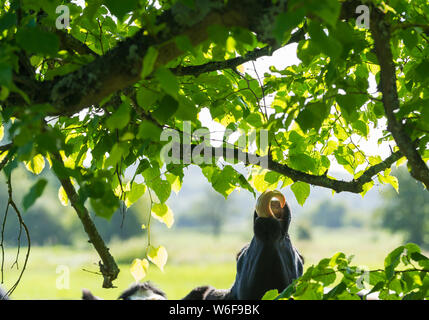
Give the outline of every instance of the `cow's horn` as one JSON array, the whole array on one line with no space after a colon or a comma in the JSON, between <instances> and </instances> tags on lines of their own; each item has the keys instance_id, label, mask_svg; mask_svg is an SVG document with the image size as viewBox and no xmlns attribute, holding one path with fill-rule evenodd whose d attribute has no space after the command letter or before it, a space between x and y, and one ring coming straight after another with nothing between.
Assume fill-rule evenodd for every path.
<instances>
[{"instance_id":1,"label":"cow's horn","mask_svg":"<svg viewBox=\"0 0 429 320\"><path fill-rule=\"evenodd\" d=\"M265 217L282 218L277 216L273 213L271 206L271 200L274 198L278 199L280 203L280 207L283 208L286 202L284 195L280 192L276 190L272 191L266 191L260 195L260 196L257 201L256 208L256 212L259 217Z\"/></svg>"}]
</instances>

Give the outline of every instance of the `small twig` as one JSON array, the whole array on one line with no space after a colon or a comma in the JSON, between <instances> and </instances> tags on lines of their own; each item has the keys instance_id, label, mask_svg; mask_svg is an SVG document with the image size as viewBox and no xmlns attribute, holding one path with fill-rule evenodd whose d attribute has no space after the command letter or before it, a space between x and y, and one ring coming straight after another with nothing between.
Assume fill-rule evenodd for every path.
<instances>
[{"instance_id":1,"label":"small twig","mask_svg":"<svg viewBox=\"0 0 429 320\"><path fill-rule=\"evenodd\" d=\"M8 188L8 197L9 195L8 203L8 207L9 205L14 209L19 221L21 227L23 227L26 235L27 241L27 250L23 266L19 276L17 280L7 293L7 295L10 295L16 288L21 280L22 277L27 265L31 248L31 241L28 229L22 218L22 216L17 206L14 201L12 196L13 192L12 191L11 176L9 176L7 180ZM15 259L18 259L18 255L17 258Z\"/></svg>"},{"instance_id":2,"label":"small twig","mask_svg":"<svg viewBox=\"0 0 429 320\"><path fill-rule=\"evenodd\" d=\"M148 217L147 228L147 241L146 254L148 249L151 244L150 228L151 224L151 217L153 202L154 204L152 197L150 189L148 187L148 190L150 198L150 208Z\"/></svg>"},{"instance_id":3,"label":"small twig","mask_svg":"<svg viewBox=\"0 0 429 320\"><path fill-rule=\"evenodd\" d=\"M5 259L4 244L4 237L5 227L7 219L9 206L9 202L6 207L5 214L3 220L1 232L1 240L0 245L2 254L1 265L1 283L3 283L4 279L4 263Z\"/></svg>"},{"instance_id":4,"label":"small twig","mask_svg":"<svg viewBox=\"0 0 429 320\"><path fill-rule=\"evenodd\" d=\"M83 268L82 271L87 272L92 274L101 275L102 275L102 273L94 271L87 270Z\"/></svg>"}]
</instances>

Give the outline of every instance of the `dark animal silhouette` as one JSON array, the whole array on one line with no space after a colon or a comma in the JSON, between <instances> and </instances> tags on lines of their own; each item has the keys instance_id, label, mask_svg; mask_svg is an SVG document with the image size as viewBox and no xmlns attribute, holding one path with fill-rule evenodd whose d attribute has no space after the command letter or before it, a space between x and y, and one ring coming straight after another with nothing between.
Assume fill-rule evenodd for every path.
<instances>
[{"instance_id":1,"label":"dark animal silhouette","mask_svg":"<svg viewBox=\"0 0 429 320\"><path fill-rule=\"evenodd\" d=\"M128 300L166 300L167 298L165 293L150 282L143 283L139 283L133 284L120 295L117 299ZM82 293L82 299L85 300L103 300L98 297L93 295L89 290L83 288Z\"/></svg>"},{"instance_id":2,"label":"dark animal silhouette","mask_svg":"<svg viewBox=\"0 0 429 320\"><path fill-rule=\"evenodd\" d=\"M0 286L0 300L9 300L9 298L5 290Z\"/></svg>"},{"instance_id":3,"label":"dark animal silhouette","mask_svg":"<svg viewBox=\"0 0 429 320\"><path fill-rule=\"evenodd\" d=\"M275 289L282 291L295 279L301 276L303 272L303 258L293 246L289 237L288 231L291 220L291 213L284 197L279 191L265 191L258 199L254 214L253 221L254 236L249 244L243 247L237 255L237 272L235 282L229 290L218 290L210 286L195 287L183 300L212 300L261 299L265 292Z\"/></svg>"}]
</instances>

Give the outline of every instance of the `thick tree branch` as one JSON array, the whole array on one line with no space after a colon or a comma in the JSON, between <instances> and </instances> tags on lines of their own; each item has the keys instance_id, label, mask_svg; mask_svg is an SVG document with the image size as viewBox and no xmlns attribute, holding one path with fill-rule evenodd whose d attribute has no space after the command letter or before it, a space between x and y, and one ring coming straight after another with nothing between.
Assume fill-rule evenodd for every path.
<instances>
[{"instance_id":1,"label":"thick tree branch","mask_svg":"<svg viewBox=\"0 0 429 320\"><path fill-rule=\"evenodd\" d=\"M223 61L215 61L200 65L192 66L180 66L169 70L176 74L174 75L183 76L191 75L197 77L199 74L215 71L227 69L233 69L247 62L255 60L263 56L267 56L271 55L276 50L281 48L277 46L271 47L272 46L267 46L263 48L257 48L254 50L247 53L243 56L230 59ZM305 32L304 27L293 33L289 40L284 46L288 45L292 43L296 43L305 38Z\"/></svg>"},{"instance_id":2,"label":"thick tree branch","mask_svg":"<svg viewBox=\"0 0 429 320\"><path fill-rule=\"evenodd\" d=\"M53 30L58 37L60 42L60 48L64 49L70 52L76 52L82 55L87 54L94 56L98 56L98 54L88 47L88 46L72 36L71 34L65 31L57 29L56 29L54 30Z\"/></svg>"},{"instance_id":3,"label":"thick tree branch","mask_svg":"<svg viewBox=\"0 0 429 320\"><path fill-rule=\"evenodd\" d=\"M363 186L367 183L371 182L374 176L390 167L404 155L399 151L393 153L383 161L370 167L357 179L350 181L337 180L324 175L315 175L302 172L294 169L284 164L279 163L266 156L262 157L244 152L236 148L220 147L203 147L200 145L192 144L190 147L179 143L174 143L172 147L172 157L177 157L183 161L191 161L193 157L198 156L211 155L216 160L221 157L227 160L232 159L236 161L243 161L245 165L256 165L283 175L288 177L295 182L300 181L313 185L331 189L338 193L345 191L355 193L360 193L364 191ZM195 150L198 146L201 150Z\"/></svg>"},{"instance_id":4,"label":"thick tree branch","mask_svg":"<svg viewBox=\"0 0 429 320\"><path fill-rule=\"evenodd\" d=\"M391 49L390 40L390 29L385 19L385 15L376 8L372 8L371 13L371 19L370 28L374 41L375 51L380 67L380 86L382 94L382 100L388 124L388 129L391 133L396 143L403 154L407 158L411 173L414 178L422 182L429 191L429 168L422 159L411 138L407 135L401 122L396 118L395 113L400 107L396 82L396 70Z\"/></svg>"},{"instance_id":5,"label":"thick tree branch","mask_svg":"<svg viewBox=\"0 0 429 320\"><path fill-rule=\"evenodd\" d=\"M120 271L114 259L99 233L86 208L81 202L77 193L69 177L63 177L57 173L57 176L69 199L72 206L75 210L84 227L84 229L89 238L89 242L93 245L103 262L99 262L100 271L104 278L103 284L103 288L112 288L113 286L112 281L116 279ZM53 158L63 167L64 165L62 159L59 153L54 153Z\"/></svg>"}]
</instances>

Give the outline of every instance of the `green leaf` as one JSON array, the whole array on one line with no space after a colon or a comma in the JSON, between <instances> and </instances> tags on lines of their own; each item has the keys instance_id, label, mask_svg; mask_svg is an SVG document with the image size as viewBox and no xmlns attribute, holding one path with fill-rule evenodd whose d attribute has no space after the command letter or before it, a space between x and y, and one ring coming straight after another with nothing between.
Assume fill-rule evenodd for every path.
<instances>
[{"instance_id":1,"label":"green leaf","mask_svg":"<svg viewBox=\"0 0 429 320\"><path fill-rule=\"evenodd\" d=\"M105 167L107 168L111 167L115 167L120 161L123 158L127 156L129 151L128 149L128 145L127 145L123 143L115 143L111 150L109 152L109 158L106 159L105 163Z\"/></svg>"},{"instance_id":2,"label":"green leaf","mask_svg":"<svg viewBox=\"0 0 429 320\"><path fill-rule=\"evenodd\" d=\"M181 95L178 96L179 105L177 110L174 114L174 118L181 120L184 120L193 121L193 122L197 121L197 117L199 110L195 103L191 100L188 98Z\"/></svg>"},{"instance_id":3,"label":"green leaf","mask_svg":"<svg viewBox=\"0 0 429 320\"><path fill-rule=\"evenodd\" d=\"M319 17L327 24L333 27L335 26L339 16L341 8L341 3L336 0L327 0L323 1L313 1L311 6L308 6L309 11L313 14Z\"/></svg>"},{"instance_id":4,"label":"green leaf","mask_svg":"<svg viewBox=\"0 0 429 320\"><path fill-rule=\"evenodd\" d=\"M0 141L3 139L4 135L4 127L1 123L0 125Z\"/></svg>"},{"instance_id":5,"label":"green leaf","mask_svg":"<svg viewBox=\"0 0 429 320\"><path fill-rule=\"evenodd\" d=\"M23 27L18 30L16 36L16 41L19 46L23 49L29 53L39 54L46 55L55 56L59 49L59 41L56 35L38 28Z\"/></svg>"},{"instance_id":6,"label":"green leaf","mask_svg":"<svg viewBox=\"0 0 429 320\"><path fill-rule=\"evenodd\" d=\"M324 31L322 26L318 23L314 22L310 22L308 26L309 33L311 37L311 41L318 47L321 52L331 57L336 58L341 54L342 48L341 44L336 39L332 37L328 37Z\"/></svg>"},{"instance_id":7,"label":"green leaf","mask_svg":"<svg viewBox=\"0 0 429 320\"><path fill-rule=\"evenodd\" d=\"M161 203L165 203L165 202L169 197L171 193L171 186L169 182L165 180L157 179L156 181L150 182L149 182L151 187L154 191L158 198Z\"/></svg>"},{"instance_id":8,"label":"green leaf","mask_svg":"<svg viewBox=\"0 0 429 320\"><path fill-rule=\"evenodd\" d=\"M385 264L385 271L387 279L390 280L392 279L394 275L394 271L400 262L400 257L403 253L405 248L404 246L400 246L391 252L385 259L384 266Z\"/></svg>"},{"instance_id":9,"label":"green leaf","mask_svg":"<svg viewBox=\"0 0 429 320\"><path fill-rule=\"evenodd\" d=\"M308 283L304 291L299 294L294 295L294 298L298 300L321 300L323 296L323 288L320 284L314 283Z\"/></svg>"},{"instance_id":10,"label":"green leaf","mask_svg":"<svg viewBox=\"0 0 429 320\"><path fill-rule=\"evenodd\" d=\"M60 201L63 206L68 206L69 200L67 195L63 187L61 186L58 191L58 197Z\"/></svg>"},{"instance_id":11,"label":"green leaf","mask_svg":"<svg viewBox=\"0 0 429 320\"><path fill-rule=\"evenodd\" d=\"M315 279L316 280L322 282L323 286L326 287L330 285L335 282L336 278L336 274L334 270L329 268L324 268L323 270L319 270L316 268L314 272L313 270L313 276ZM327 259L328 261L330 260L328 259Z\"/></svg>"},{"instance_id":12,"label":"green leaf","mask_svg":"<svg viewBox=\"0 0 429 320\"><path fill-rule=\"evenodd\" d=\"M138 2L138 0L104 0L104 3L111 13L117 17L121 20L122 20L125 15L126 14L132 11L137 8Z\"/></svg>"},{"instance_id":13,"label":"green leaf","mask_svg":"<svg viewBox=\"0 0 429 320\"><path fill-rule=\"evenodd\" d=\"M304 153L292 153L289 155L289 159L291 167L297 170L305 172L309 172L307 171L314 172L315 170L315 162L313 158L308 155Z\"/></svg>"},{"instance_id":14,"label":"green leaf","mask_svg":"<svg viewBox=\"0 0 429 320\"><path fill-rule=\"evenodd\" d=\"M137 282L138 282L145 278L149 268L149 263L147 259L139 260L141 259L135 259L132 264L130 268L130 272L135 280Z\"/></svg>"},{"instance_id":15,"label":"green leaf","mask_svg":"<svg viewBox=\"0 0 429 320\"><path fill-rule=\"evenodd\" d=\"M195 56L197 55L196 51L193 46L188 36L184 35L180 35L175 38L175 42L178 48L185 53L189 52L193 54Z\"/></svg>"},{"instance_id":16,"label":"green leaf","mask_svg":"<svg viewBox=\"0 0 429 320\"><path fill-rule=\"evenodd\" d=\"M11 12L5 12L7 13L3 13L0 18L0 32L2 32L16 25L17 20L16 15L15 13Z\"/></svg>"},{"instance_id":17,"label":"green leaf","mask_svg":"<svg viewBox=\"0 0 429 320\"><path fill-rule=\"evenodd\" d=\"M92 208L97 216L99 216L107 220L110 220L117 209L118 209L119 205L119 201L116 197L112 190L108 189L109 190L105 190L103 196L99 198L95 199L94 198L90 198L90 203Z\"/></svg>"},{"instance_id":18,"label":"green leaf","mask_svg":"<svg viewBox=\"0 0 429 320\"><path fill-rule=\"evenodd\" d=\"M418 263L421 267L429 269L429 258L422 254L418 252L412 252L410 255L411 259L418 262Z\"/></svg>"},{"instance_id":19,"label":"green leaf","mask_svg":"<svg viewBox=\"0 0 429 320\"><path fill-rule=\"evenodd\" d=\"M338 295L345 291L347 287L347 285L343 282L341 282L331 290L324 295L324 299L330 299L334 298Z\"/></svg>"},{"instance_id":20,"label":"green leaf","mask_svg":"<svg viewBox=\"0 0 429 320\"><path fill-rule=\"evenodd\" d=\"M180 190L182 186L182 181L179 176L174 175L169 173L167 173L166 176L167 181L170 183L172 191L174 191L177 195Z\"/></svg>"},{"instance_id":21,"label":"green leaf","mask_svg":"<svg viewBox=\"0 0 429 320\"><path fill-rule=\"evenodd\" d=\"M168 254L166 249L162 246L160 246L156 248L152 246L149 246L148 253L147 252L148 259L158 267L162 272L164 271L164 267L166 263L168 258Z\"/></svg>"},{"instance_id":22,"label":"green leaf","mask_svg":"<svg viewBox=\"0 0 429 320\"><path fill-rule=\"evenodd\" d=\"M27 169L28 170L33 173L37 175L39 175L43 170L45 166L45 161L43 156L39 154L35 156L29 161L28 162L24 162Z\"/></svg>"},{"instance_id":23,"label":"green leaf","mask_svg":"<svg viewBox=\"0 0 429 320\"><path fill-rule=\"evenodd\" d=\"M161 203L162 204L153 204L151 212L153 217L163 223L170 229L174 222L174 217L173 213L169 207L165 204Z\"/></svg>"},{"instance_id":24,"label":"green leaf","mask_svg":"<svg viewBox=\"0 0 429 320\"><path fill-rule=\"evenodd\" d=\"M429 78L429 60L427 59L425 60L424 60L415 68L417 77L418 75L419 80L424 81Z\"/></svg>"},{"instance_id":25,"label":"green leaf","mask_svg":"<svg viewBox=\"0 0 429 320\"><path fill-rule=\"evenodd\" d=\"M131 108L129 104L124 102L123 102L117 110L106 120L106 124L109 129L112 130L118 129L120 130L126 127L128 124L130 120L130 114Z\"/></svg>"},{"instance_id":26,"label":"green leaf","mask_svg":"<svg viewBox=\"0 0 429 320\"><path fill-rule=\"evenodd\" d=\"M400 31L399 33L403 40L405 45L406 46L408 50L412 51L417 44L418 42L418 36L416 30L413 29L415 28L409 28L401 30Z\"/></svg>"},{"instance_id":27,"label":"green leaf","mask_svg":"<svg viewBox=\"0 0 429 320\"><path fill-rule=\"evenodd\" d=\"M369 133L369 129L367 124L363 121L361 120L357 120L351 124L353 128L354 129L359 132L360 135L366 137L367 137Z\"/></svg>"},{"instance_id":28,"label":"green leaf","mask_svg":"<svg viewBox=\"0 0 429 320\"><path fill-rule=\"evenodd\" d=\"M302 111L301 111L296 119L297 122L303 131L307 131L311 129L315 129L317 133L318 132L323 122L329 113L329 106L322 102L318 102L314 103L310 103L306 105Z\"/></svg>"},{"instance_id":29,"label":"green leaf","mask_svg":"<svg viewBox=\"0 0 429 320\"><path fill-rule=\"evenodd\" d=\"M357 120L358 120L358 112L357 112L362 105L367 101L367 97L365 95L359 94L347 94L345 95L340 95L335 98L337 102L340 107L342 115L347 121L351 123Z\"/></svg>"},{"instance_id":30,"label":"green leaf","mask_svg":"<svg viewBox=\"0 0 429 320\"><path fill-rule=\"evenodd\" d=\"M138 105L144 109L145 111L149 111L150 109L155 103L158 99L160 95L156 92L145 88L145 87L141 87L137 89L136 97Z\"/></svg>"},{"instance_id":31,"label":"green leaf","mask_svg":"<svg viewBox=\"0 0 429 320\"><path fill-rule=\"evenodd\" d=\"M337 252L330 260L329 264L331 267L340 266L338 267L343 267L347 265L348 263L348 262L344 253L340 252Z\"/></svg>"},{"instance_id":32,"label":"green leaf","mask_svg":"<svg viewBox=\"0 0 429 320\"><path fill-rule=\"evenodd\" d=\"M142 79L146 78L147 76L151 74L154 68L158 55L158 51L155 47L151 46L147 51L143 60L143 68L141 74Z\"/></svg>"},{"instance_id":33,"label":"green leaf","mask_svg":"<svg viewBox=\"0 0 429 320\"><path fill-rule=\"evenodd\" d=\"M12 66L2 63L0 63L0 89L2 85L3 86L10 88L12 84ZM4 100L5 99L0 99L0 100ZM2 98L1 95L0 98Z\"/></svg>"},{"instance_id":34,"label":"green leaf","mask_svg":"<svg viewBox=\"0 0 429 320\"><path fill-rule=\"evenodd\" d=\"M130 191L126 193L125 204L127 207L128 208L133 204L140 199L140 197L144 194L146 190L146 186L142 184L139 184L135 182L134 181L132 185Z\"/></svg>"},{"instance_id":35,"label":"green leaf","mask_svg":"<svg viewBox=\"0 0 429 320\"><path fill-rule=\"evenodd\" d=\"M159 107L153 112L152 111L152 115L158 122L159 123L164 124L167 120L173 116L177 110L179 106L179 105L178 101L173 98L173 97L169 95L165 95L161 100L159 103Z\"/></svg>"},{"instance_id":36,"label":"green leaf","mask_svg":"<svg viewBox=\"0 0 429 320\"><path fill-rule=\"evenodd\" d=\"M265 293L261 300L273 300L278 297L279 293L277 289L273 289L275 290L270 290Z\"/></svg>"},{"instance_id":37,"label":"green leaf","mask_svg":"<svg viewBox=\"0 0 429 320\"><path fill-rule=\"evenodd\" d=\"M298 202L301 206L303 206L310 193L310 185L306 183L298 181L293 184L292 183L291 189L293 192Z\"/></svg>"},{"instance_id":38,"label":"green leaf","mask_svg":"<svg viewBox=\"0 0 429 320\"><path fill-rule=\"evenodd\" d=\"M171 96L175 98L178 96L178 93L180 89L178 82L176 78L172 72L168 69L163 67L158 69L155 73L155 77L159 82L163 90Z\"/></svg>"},{"instance_id":39,"label":"green leaf","mask_svg":"<svg viewBox=\"0 0 429 320\"><path fill-rule=\"evenodd\" d=\"M235 185L238 179L238 174L232 166L228 165L220 171L218 170L214 171L211 177L211 182L214 189L221 194L226 198L234 189L236 185Z\"/></svg>"},{"instance_id":40,"label":"green leaf","mask_svg":"<svg viewBox=\"0 0 429 320\"><path fill-rule=\"evenodd\" d=\"M149 139L157 142L160 141L160 137L162 130L157 126L150 121L146 120L143 120L139 127L139 129L137 137L141 139Z\"/></svg>"},{"instance_id":41,"label":"green leaf","mask_svg":"<svg viewBox=\"0 0 429 320\"><path fill-rule=\"evenodd\" d=\"M252 194L256 199L256 195L255 191L247 179L241 174L239 174L238 178L240 187L247 190L252 193Z\"/></svg>"},{"instance_id":42,"label":"green leaf","mask_svg":"<svg viewBox=\"0 0 429 320\"><path fill-rule=\"evenodd\" d=\"M277 15L274 27L273 33L278 43L282 43L285 33L290 31L296 27L300 24L304 17L305 11L303 7L302 7L297 10L284 12Z\"/></svg>"},{"instance_id":43,"label":"green leaf","mask_svg":"<svg viewBox=\"0 0 429 320\"><path fill-rule=\"evenodd\" d=\"M47 180L45 179L39 179L30 189L30 191L24 196L23 201L23 206L24 210L28 210L43 193L44 190L47 184Z\"/></svg>"},{"instance_id":44,"label":"green leaf","mask_svg":"<svg viewBox=\"0 0 429 320\"><path fill-rule=\"evenodd\" d=\"M385 287L385 281L381 281L377 282L375 286L370 290L368 294L375 293L373 292L378 292Z\"/></svg>"},{"instance_id":45,"label":"green leaf","mask_svg":"<svg viewBox=\"0 0 429 320\"><path fill-rule=\"evenodd\" d=\"M245 120L251 125L256 128L259 128L263 126L263 122L262 115L259 113L252 113L248 116L247 116Z\"/></svg>"},{"instance_id":46,"label":"green leaf","mask_svg":"<svg viewBox=\"0 0 429 320\"><path fill-rule=\"evenodd\" d=\"M271 188L272 186L272 184L265 179L266 174L264 171L263 173L255 175L252 178L252 183L254 187L258 192L262 193Z\"/></svg>"}]
</instances>

